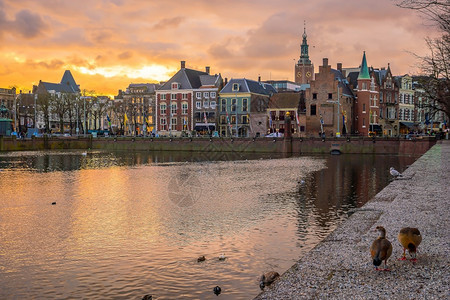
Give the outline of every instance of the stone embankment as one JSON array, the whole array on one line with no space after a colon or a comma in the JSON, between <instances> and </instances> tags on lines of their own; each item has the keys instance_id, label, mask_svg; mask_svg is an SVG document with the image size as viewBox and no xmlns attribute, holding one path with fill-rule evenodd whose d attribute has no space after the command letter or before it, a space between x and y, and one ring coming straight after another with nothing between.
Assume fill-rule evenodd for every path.
<instances>
[{"instance_id":1,"label":"stone embankment","mask_svg":"<svg viewBox=\"0 0 450 300\"><path fill-rule=\"evenodd\" d=\"M404 177L393 181L362 208L356 210L354 214L329 236L301 259L255 299L448 299L450 294L450 232L449 228L450 202L450 141L440 141L403 173ZM387 229L387 238L392 242L393 248L392 256L387 262L391 271L376 271L373 266L369 249L372 241L378 237L375 228L379 224ZM418 227L424 239L418 249L417 262L399 260L404 250L396 238L402 227Z\"/></svg>"}]
</instances>

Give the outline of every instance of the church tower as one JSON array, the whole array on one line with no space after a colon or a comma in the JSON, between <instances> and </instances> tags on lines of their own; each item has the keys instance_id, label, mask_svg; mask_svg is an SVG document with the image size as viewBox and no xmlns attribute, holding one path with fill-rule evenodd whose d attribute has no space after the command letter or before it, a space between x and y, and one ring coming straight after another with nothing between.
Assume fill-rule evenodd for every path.
<instances>
[{"instance_id":1,"label":"church tower","mask_svg":"<svg viewBox=\"0 0 450 300\"><path fill-rule=\"evenodd\" d=\"M306 25L304 28L304 32L302 36L301 53L300 58L295 66L295 82L299 84L309 84L314 78L314 67L309 58L308 48L310 47L307 42Z\"/></svg>"}]
</instances>

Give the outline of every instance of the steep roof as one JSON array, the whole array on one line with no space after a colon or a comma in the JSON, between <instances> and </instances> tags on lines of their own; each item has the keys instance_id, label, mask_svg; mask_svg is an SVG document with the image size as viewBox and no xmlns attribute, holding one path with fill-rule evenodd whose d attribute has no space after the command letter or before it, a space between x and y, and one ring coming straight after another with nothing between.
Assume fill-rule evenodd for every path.
<instances>
[{"instance_id":1,"label":"steep roof","mask_svg":"<svg viewBox=\"0 0 450 300\"><path fill-rule=\"evenodd\" d=\"M179 89L197 89L205 85L215 85L217 82L217 80L220 75L209 75L208 73L191 69L181 68L176 74L159 88L158 90L171 90L172 83L176 82L180 84Z\"/></svg>"},{"instance_id":2,"label":"steep roof","mask_svg":"<svg viewBox=\"0 0 450 300\"><path fill-rule=\"evenodd\" d=\"M347 80L340 71L335 69L331 69L335 77L335 79L339 79L339 87L343 89L342 90L343 95L350 97L354 97L354 95L351 89Z\"/></svg>"},{"instance_id":3,"label":"steep roof","mask_svg":"<svg viewBox=\"0 0 450 300\"><path fill-rule=\"evenodd\" d=\"M138 88L146 87L145 88L147 93L151 93L155 91L159 86L159 84L153 83L132 83L128 85L127 92L129 92L129 89Z\"/></svg>"},{"instance_id":4,"label":"steep roof","mask_svg":"<svg viewBox=\"0 0 450 300\"><path fill-rule=\"evenodd\" d=\"M79 86L76 83L70 71L71 70L66 70L61 80L60 84L63 85L69 86L73 93L74 92L80 92Z\"/></svg>"},{"instance_id":5,"label":"steep roof","mask_svg":"<svg viewBox=\"0 0 450 300\"><path fill-rule=\"evenodd\" d=\"M251 93L271 96L277 92L275 88L270 84L265 83L247 79L244 78L240 79L231 79L224 87L219 93L233 93L237 92L242 93ZM233 88L233 84L238 82L239 86L239 90L234 92Z\"/></svg>"},{"instance_id":6,"label":"steep roof","mask_svg":"<svg viewBox=\"0 0 450 300\"><path fill-rule=\"evenodd\" d=\"M367 64L365 52L364 50L362 61L360 70L358 78L358 80L363 79L370 79L370 77Z\"/></svg>"},{"instance_id":7,"label":"steep roof","mask_svg":"<svg viewBox=\"0 0 450 300\"><path fill-rule=\"evenodd\" d=\"M268 108L271 109L287 109L298 108L300 104L301 98L301 93L299 92L287 92L283 93L278 93L273 95L270 99Z\"/></svg>"},{"instance_id":8,"label":"steep roof","mask_svg":"<svg viewBox=\"0 0 450 300\"><path fill-rule=\"evenodd\" d=\"M357 81L359 73L360 72L351 72L347 75L347 79L350 85L354 88L358 87L357 86Z\"/></svg>"}]
</instances>

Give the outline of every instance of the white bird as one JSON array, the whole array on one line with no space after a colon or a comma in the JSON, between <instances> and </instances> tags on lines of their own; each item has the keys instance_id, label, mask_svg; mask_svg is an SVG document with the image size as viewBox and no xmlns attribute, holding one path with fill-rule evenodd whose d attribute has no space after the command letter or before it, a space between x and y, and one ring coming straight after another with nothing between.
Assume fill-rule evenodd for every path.
<instances>
[{"instance_id":1,"label":"white bird","mask_svg":"<svg viewBox=\"0 0 450 300\"><path fill-rule=\"evenodd\" d=\"M392 167L390 169L390 174L395 177L402 177L402 175L396 170Z\"/></svg>"},{"instance_id":2,"label":"white bird","mask_svg":"<svg viewBox=\"0 0 450 300\"><path fill-rule=\"evenodd\" d=\"M225 254L223 253L222 252L219 256L219 260L225 260L226 258Z\"/></svg>"}]
</instances>

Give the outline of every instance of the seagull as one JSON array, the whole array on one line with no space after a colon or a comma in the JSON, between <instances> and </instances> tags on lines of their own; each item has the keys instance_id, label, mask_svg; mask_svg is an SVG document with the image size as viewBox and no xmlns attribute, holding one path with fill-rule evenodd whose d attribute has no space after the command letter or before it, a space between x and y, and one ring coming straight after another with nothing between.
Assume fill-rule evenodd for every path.
<instances>
[{"instance_id":1,"label":"seagull","mask_svg":"<svg viewBox=\"0 0 450 300\"><path fill-rule=\"evenodd\" d=\"M396 178L398 177L402 177L402 175L396 170L392 167L390 169L390 174Z\"/></svg>"}]
</instances>

